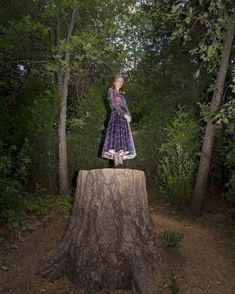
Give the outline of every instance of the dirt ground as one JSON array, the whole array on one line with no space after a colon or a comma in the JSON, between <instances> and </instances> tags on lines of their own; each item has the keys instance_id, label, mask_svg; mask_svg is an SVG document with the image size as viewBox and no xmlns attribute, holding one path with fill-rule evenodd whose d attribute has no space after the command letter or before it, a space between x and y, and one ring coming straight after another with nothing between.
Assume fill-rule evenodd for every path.
<instances>
[{"instance_id":1,"label":"dirt ground","mask_svg":"<svg viewBox=\"0 0 235 294\"><path fill-rule=\"evenodd\" d=\"M219 210L212 212L208 210L204 213L203 217L196 219L188 219L174 213L168 209L167 204L160 204L151 209L151 213L156 232L158 239L158 243L161 259L161 272L162 280L160 284L160 288L156 289L156 293L171 294L169 293L198 294L204 293L213 294L231 294L235 293L235 234L234 221L229 214ZM39 265L48 255L62 237L68 219L55 211L51 214L49 223L43 226L40 224L30 232L19 230L14 233L1 245L0 252L0 294L15 294L56 293L82 294L86 293L76 288L66 277L51 283L45 281L38 277L35 273ZM183 240L179 242L175 248L165 248L162 236L166 230L175 230L183 234ZM130 293L127 291L118 291L110 292L105 290L96 293L113 293L117 294Z\"/></svg>"}]
</instances>

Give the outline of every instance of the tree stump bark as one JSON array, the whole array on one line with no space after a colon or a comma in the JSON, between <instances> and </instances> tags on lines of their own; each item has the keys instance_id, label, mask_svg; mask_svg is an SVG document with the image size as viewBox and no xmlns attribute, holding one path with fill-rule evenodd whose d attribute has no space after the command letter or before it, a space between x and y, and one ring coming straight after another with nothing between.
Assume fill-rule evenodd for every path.
<instances>
[{"instance_id":1,"label":"tree stump bark","mask_svg":"<svg viewBox=\"0 0 235 294\"><path fill-rule=\"evenodd\" d=\"M66 274L70 280L82 289L87 289L87 294L102 289L131 289L136 293L157 293L157 287L158 281L154 278L159 269L159 258L148 207L145 176L143 171L127 169L97 169L88 171L83 170L79 172L75 200L71 218L64 236L56 249L44 264L40 267L39 274L49 280L57 279Z\"/></svg>"}]
</instances>

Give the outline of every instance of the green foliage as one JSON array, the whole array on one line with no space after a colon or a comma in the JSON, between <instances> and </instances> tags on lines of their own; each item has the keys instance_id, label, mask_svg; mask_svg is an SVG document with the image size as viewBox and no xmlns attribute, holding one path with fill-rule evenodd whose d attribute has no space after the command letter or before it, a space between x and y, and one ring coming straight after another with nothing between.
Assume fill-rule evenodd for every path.
<instances>
[{"instance_id":1,"label":"green foliage","mask_svg":"<svg viewBox=\"0 0 235 294\"><path fill-rule=\"evenodd\" d=\"M73 202L73 198L71 196L67 195L67 196L58 197L56 200L56 203L60 211L66 216L68 216L72 207Z\"/></svg>"},{"instance_id":2,"label":"green foliage","mask_svg":"<svg viewBox=\"0 0 235 294\"><path fill-rule=\"evenodd\" d=\"M21 187L24 191L37 182L52 192L56 192L57 185L58 145L58 123L59 99L58 82L55 75L59 65L61 73L65 68L70 70L70 78L68 104L76 99L77 105L72 112L69 108L68 134L70 176L76 169L108 166L108 162L99 158L100 148L103 137L107 110L103 101L107 97L102 90L95 93L95 104L92 106L92 99L86 99L93 90L87 90L87 86L99 81L97 88L104 88L107 92L107 72L119 71L123 64L127 54L127 49L124 50L123 42L119 42L120 29L124 32L128 19L130 5L134 4L134 0L117 2L113 1L80 1L75 23L73 34L70 38L66 38L73 8L79 4L75 1L49 1L46 6L37 1L26 0L19 2L7 2L0 12L1 18L0 30L1 36L1 46L0 60L2 71L0 82L1 107L0 114L1 118L0 137L7 146L16 145L18 152L24 141L28 142L22 159L14 169L19 169L16 184L11 186L11 192L16 194ZM64 59L64 53L69 50L71 54L69 62ZM77 101L82 97L84 98L81 103ZM72 91L76 87L76 96ZM99 106L96 112L95 106ZM113 12L116 16L114 21Z\"/></svg>"},{"instance_id":3,"label":"green foliage","mask_svg":"<svg viewBox=\"0 0 235 294\"><path fill-rule=\"evenodd\" d=\"M159 163L158 170L159 176L161 180L161 190L165 196L172 206L178 209L182 208L183 205L190 199L192 191L193 186L193 181L195 169L195 164L191 158L188 153L184 152L181 145L177 144L175 146L176 151L170 155L164 157Z\"/></svg>"},{"instance_id":4,"label":"green foliage","mask_svg":"<svg viewBox=\"0 0 235 294\"><path fill-rule=\"evenodd\" d=\"M48 212L41 199L45 198L45 204L50 206L46 196L39 196L47 193L40 190L36 183L52 193L57 192L58 154L58 114L60 103L56 75L59 65L60 71L69 70L70 74L68 97L68 112L67 131L69 176L70 180L79 169L101 168L108 166L108 162L100 157L110 109L106 99L107 88L111 85L112 76L120 71L126 74L127 101L133 117L131 126L137 151L137 158L126 162L128 167L143 169L149 177L156 178L156 166L165 170L162 186L167 195L172 191L183 191L170 199L178 199L173 205L180 206L179 201L188 199L193 180L193 175L197 159L195 154L198 150L197 124L181 113L164 132L164 127L171 122L178 104L183 105L185 110L197 114L196 103L200 98L201 116L206 121L209 117L209 104L205 103L209 98L207 90L213 80L220 56L224 36L232 9L232 2L228 0L202 1L194 2L186 0L179 2L165 0L161 1L98 1L84 0L80 1L73 34L67 43L66 38L72 11L78 2L74 0L47 1L46 5L39 1L23 0L21 1L6 1L0 12L1 19L0 30L0 59L1 75L0 82L1 116L0 136L5 148L0 155L0 193L0 205L4 212L1 218L15 220L26 198L28 210L37 215L46 215ZM226 152L225 165L228 174L227 197L234 191L234 123L229 117L230 105L224 111L225 115L216 117L217 123L223 126L223 140L217 146ZM61 208L65 213L70 209L66 198L58 200ZM64 54L66 50L70 50L70 61L65 61ZM59 43L55 32L59 25L60 31L60 39ZM222 158L217 161L223 166ZM30 191L34 195L28 199ZM10 150L14 144L15 149ZM11 225L17 226L17 222Z\"/></svg>"},{"instance_id":5,"label":"green foliage","mask_svg":"<svg viewBox=\"0 0 235 294\"><path fill-rule=\"evenodd\" d=\"M28 162L28 158L24 156L24 152L19 152L19 157L15 154L16 150L16 146L12 146L6 153L2 148L0 159L0 220L7 221L11 222L15 220L22 209L23 205L22 203L24 195L26 194L23 188L23 183L26 179L25 176L27 172L27 164L23 164Z\"/></svg>"},{"instance_id":6,"label":"green foliage","mask_svg":"<svg viewBox=\"0 0 235 294\"><path fill-rule=\"evenodd\" d=\"M214 116L211 112L210 108L211 104L209 103L204 103L198 102L197 105L199 106L200 110L200 118L202 122L207 123L208 121L209 120L214 118Z\"/></svg>"},{"instance_id":7,"label":"green foliage","mask_svg":"<svg viewBox=\"0 0 235 294\"><path fill-rule=\"evenodd\" d=\"M192 191L196 164L196 156L195 154L199 147L198 132L198 125L189 113L184 113L181 108L177 113L171 125L165 129L166 131L167 141L166 143L162 143L159 149L163 156L158 165L158 174L161 181L161 190L172 206L179 209L190 199Z\"/></svg>"},{"instance_id":8,"label":"green foliage","mask_svg":"<svg viewBox=\"0 0 235 294\"><path fill-rule=\"evenodd\" d=\"M134 141L137 153L137 155L135 159L126 162L127 166L140 169L145 170L147 174L156 174L155 166L157 165L159 158L158 154L156 154L156 148L160 147L160 145L163 139L162 129L167 120L171 118L171 113L166 111L158 105L158 97L155 95L151 95L143 89L143 92L136 87L136 90L134 87L126 92L130 95L127 96L129 104L129 108L132 114L133 120L131 127ZM135 100L131 97L138 98L135 102ZM133 103L132 98L134 101Z\"/></svg>"},{"instance_id":9,"label":"green foliage","mask_svg":"<svg viewBox=\"0 0 235 294\"><path fill-rule=\"evenodd\" d=\"M57 151L57 117L59 105L59 97L57 92L52 90L47 90L36 95L17 109L15 113L15 120L9 122L9 128L14 129L14 132L9 140L11 140L18 145L24 140L24 145L20 150L17 169L22 169L17 172L21 175L22 181L26 184L35 183L36 181L45 187L52 193L56 193ZM8 136L3 139L9 142Z\"/></svg>"},{"instance_id":10,"label":"green foliage","mask_svg":"<svg viewBox=\"0 0 235 294\"><path fill-rule=\"evenodd\" d=\"M176 247L177 243L180 242L183 238L183 234L175 230L169 230L165 231L165 232L163 236L163 240L164 244L167 248L172 248Z\"/></svg>"},{"instance_id":11,"label":"green foliage","mask_svg":"<svg viewBox=\"0 0 235 294\"><path fill-rule=\"evenodd\" d=\"M147 176L154 175L156 174L156 168L155 168L159 160L159 156L156 152L156 148L160 146L162 138L161 130L157 129L151 128L151 126L148 126L144 129L136 129L136 131L134 126L133 129L133 137L136 149L137 155L133 160L126 161L126 166L132 168L143 170L144 170Z\"/></svg>"},{"instance_id":12,"label":"green foliage","mask_svg":"<svg viewBox=\"0 0 235 294\"><path fill-rule=\"evenodd\" d=\"M230 96L228 102L223 105L220 110L216 115L214 119L216 123L216 124L221 125L225 128L226 133L233 134L235 129L234 123L235 113L235 98L232 98Z\"/></svg>"},{"instance_id":13,"label":"green foliage","mask_svg":"<svg viewBox=\"0 0 235 294\"><path fill-rule=\"evenodd\" d=\"M190 53L195 56L200 56L201 59L208 64L208 70L212 72L217 71L218 65L220 60L220 56L223 46L224 33L228 31L229 20L233 15L233 4L228 0L222 1L218 0L212 1L203 1L195 2L186 0L176 4L173 4L167 0L163 0L164 3L158 5L157 10L159 17L165 18L165 22L172 22L174 25L171 36L172 38L184 40L183 45L187 48L193 45L193 48L189 49Z\"/></svg>"},{"instance_id":14,"label":"green foliage","mask_svg":"<svg viewBox=\"0 0 235 294\"><path fill-rule=\"evenodd\" d=\"M107 167L108 161L101 158L101 153L105 131L105 120L108 121L109 109L109 105L105 105L107 102L106 91L104 92L94 87L90 87L85 97L81 101L80 103L76 102L71 110L70 116L68 119L68 148L70 172L71 178L73 177L73 173L81 169L87 169Z\"/></svg>"},{"instance_id":15,"label":"green foliage","mask_svg":"<svg viewBox=\"0 0 235 294\"><path fill-rule=\"evenodd\" d=\"M12 207L6 210L4 214L0 215L0 220L6 229L5 236L8 232L20 227L24 231L34 231L39 226L41 222L46 223L48 222L50 216L50 212L53 206L56 201L56 197L50 194L44 189L39 185L37 183L35 193L28 194L24 193L20 199L16 199L16 206Z\"/></svg>"},{"instance_id":16,"label":"green foliage","mask_svg":"<svg viewBox=\"0 0 235 294\"><path fill-rule=\"evenodd\" d=\"M34 193L31 194L24 198L24 210L29 213L35 215L39 217L45 218L48 216L49 212L50 209L55 200L55 196L53 196L47 192L45 188L43 188L40 184L36 183Z\"/></svg>"},{"instance_id":17,"label":"green foliage","mask_svg":"<svg viewBox=\"0 0 235 294\"><path fill-rule=\"evenodd\" d=\"M177 144L180 145L183 150L188 152L190 156L198 149L199 145L198 136L199 126L197 122L190 113L184 112L181 107L176 111L175 116L170 126L165 128L167 138L167 142L161 145L160 151L169 154L175 154L175 147Z\"/></svg>"},{"instance_id":18,"label":"green foliage","mask_svg":"<svg viewBox=\"0 0 235 294\"><path fill-rule=\"evenodd\" d=\"M50 205L55 200L38 184L36 184L33 194L29 194L26 189L31 171L31 160L28 155L28 142L26 139L25 143L19 151L14 145L7 151L1 150L2 154L0 158L0 221L7 224L8 229L12 230L19 226L20 220L26 212L34 214L41 217L47 217Z\"/></svg>"},{"instance_id":19,"label":"green foliage","mask_svg":"<svg viewBox=\"0 0 235 294\"><path fill-rule=\"evenodd\" d=\"M235 129L235 98L230 98L227 103L225 103L215 117L215 121L217 125L221 126L224 132L224 135L226 139L224 146L223 145L225 154L224 162L225 166L228 170L228 179L225 185L226 193L225 197L228 202L235 203L235 137L234 133Z\"/></svg>"}]
</instances>

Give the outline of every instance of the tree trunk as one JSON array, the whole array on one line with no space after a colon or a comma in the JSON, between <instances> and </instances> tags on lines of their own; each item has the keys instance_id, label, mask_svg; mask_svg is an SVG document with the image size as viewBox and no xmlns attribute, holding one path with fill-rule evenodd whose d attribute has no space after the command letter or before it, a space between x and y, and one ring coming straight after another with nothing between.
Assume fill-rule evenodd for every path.
<instances>
[{"instance_id":1,"label":"tree trunk","mask_svg":"<svg viewBox=\"0 0 235 294\"><path fill-rule=\"evenodd\" d=\"M62 83L62 89L60 89L61 97L61 104L59 116L59 125L58 129L59 141L59 195L63 195L67 194L68 190L68 177L67 156L67 147L66 132L66 128L67 106L67 102L68 88L67 90L68 85L65 86L64 80Z\"/></svg>"},{"instance_id":2,"label":"tree trunk","mask_svg":"<svg viewBox=\"0 0 235 294\"><path fill-rule=\"evenodd\" d=\"M154 279L158 272L159 262L155 237L152 230L152 224L148 209L145 175L143 171L124 169L98 169L87 171L79 171L75 200L72 215L64 237L58 247L40 269L39 274L43 277L51 280L59 278L66 274L72 282L91 293L101 289L127 289L132 288L135 293L152 294L157 292L158 279Z\"/></svg>"},{"instance_id":3,"label":"tree trunk","mask_svg":"<svg viewBox=\"0 0 235 294\"><path fill-rule=\"evenodd\" d=\"M212 152L215 133L215 126L212 120L210 119L207 124L206 130L204 138L198 172L195 186L192 200L191 205L191 210L194 215L202 215L202 209L203 199L206 192L209 171ZM224 83L229 64L229 60L233 42L235 30L235 19L229 24L229 27L223 51L219 71L217 77L216 83L211 105L211 112L212 114L216 113L219 108L223 92Z\"/></svg>"},{"instance_id":4,"label":"tree trunk","mask_svg":"<svg viewBox=\"0 0 235 294\"><path fill-rule=\"evenodd\" d=\"M68 88L70 73L69 65L70 59L70 50L71 49L67 48L65 54L64 60L66 63L66 68L61 71L60 65L58 68L57 73L58 79L58 83L60 91L61 99L61 104L59 116L59 126L58 130L59 138L59 194L64 195L68 193L68 178L67 155L67 148L66 131L67 109ZM73 33L75 22L75 18L78 12L79 4L73 10L66 38L66 44L70 46L71 38ZM57 47L61 46L60 45L60 27L59 16L57 22Z\"/></svg>"}]
</instances>

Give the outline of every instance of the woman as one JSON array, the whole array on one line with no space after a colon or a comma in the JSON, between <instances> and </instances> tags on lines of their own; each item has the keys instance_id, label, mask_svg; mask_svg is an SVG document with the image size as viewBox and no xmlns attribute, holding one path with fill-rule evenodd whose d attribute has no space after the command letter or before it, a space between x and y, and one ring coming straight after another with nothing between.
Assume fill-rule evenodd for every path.
<instances>
[{"instance_id":1,"label":"woman","mask_svg":"<svg viewBox=\"0 0 235 294\"><path fill-rule=\"evenodd\" d=\"M111 110L111 114L108 125L104 144L102 153L102 157L109 159L114 160L114 167L118 168L123 167L123 160L128 159L135 158L136 154L135 148L131 131L129 124L131 121L131 116L126 103L125 99L123 95L123 89L124 79L121 75L117 75L114 81L112 88L109 88L108 93L108 98L110 105Z\"/></svg>"}]
</instances>

